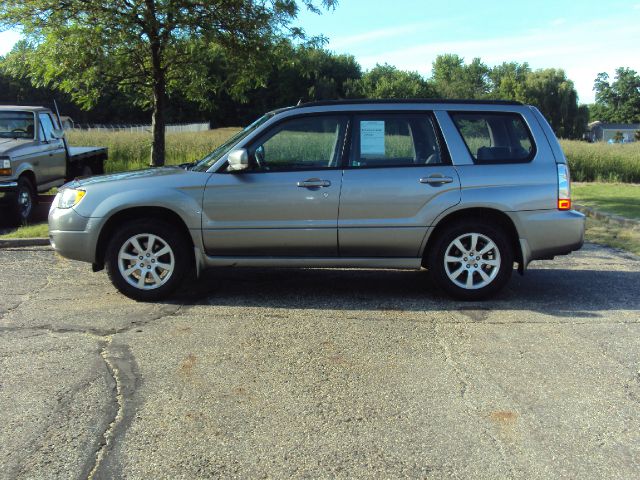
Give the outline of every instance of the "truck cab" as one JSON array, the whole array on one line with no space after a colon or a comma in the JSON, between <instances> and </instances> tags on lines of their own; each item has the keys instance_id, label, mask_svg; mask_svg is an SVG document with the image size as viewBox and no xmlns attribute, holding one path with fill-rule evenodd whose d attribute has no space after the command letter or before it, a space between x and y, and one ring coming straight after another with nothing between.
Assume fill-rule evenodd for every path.
<instances>
[{"instance_id":1,"label":"truck cab","mask_svg":"<svg viewBox=\"0 0 640 480\"><path fill-rule=\"evenodd\" d=\"M39 194L59 186L78 175L86 176L103 172L103 163L107 153L105 148L85 148L78 152L68 146L56 115L49 109L44 107L24 106L0 106L0 210L2 216L21 223L29 222Z\"/></svg>"}]
</instances>

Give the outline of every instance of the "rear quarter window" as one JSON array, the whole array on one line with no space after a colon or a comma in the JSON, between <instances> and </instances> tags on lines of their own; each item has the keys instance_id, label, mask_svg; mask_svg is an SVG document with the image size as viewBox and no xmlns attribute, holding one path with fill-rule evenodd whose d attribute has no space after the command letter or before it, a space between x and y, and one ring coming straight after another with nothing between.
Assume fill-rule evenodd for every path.
<instances>
[{"instance_id":1,"label":"rear quarter window","mask_svg":"<svg viewBox=\"0 0 640 480\"><path fill-rule=\"evenodd\" d=\"M450 112L451 117L462 137L473 159L474 163L479 164L522 163L531 161L535 155L535 146L532 135L521 115L513 113L477 112Z\"/></svg>"}]
</instances>

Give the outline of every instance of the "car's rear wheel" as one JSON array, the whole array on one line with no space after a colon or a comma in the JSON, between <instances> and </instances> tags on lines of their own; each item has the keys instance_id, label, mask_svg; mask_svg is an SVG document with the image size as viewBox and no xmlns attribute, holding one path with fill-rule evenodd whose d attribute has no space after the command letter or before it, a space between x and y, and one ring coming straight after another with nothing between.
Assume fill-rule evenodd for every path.
<instances>
[{"instance_id":1,"label":"car's rear wheel","mask_svg":"<svg viewBox=\"0 0 640 480\"><path fill-rule=\"evenodd\" d=\"M106 264L109 277L118 290L127 296L136 300L151 301L166 298L180 285L190 265L190 251L188 241L179 229L168 223L156 221L143 221L126 223L116 231L108 245L106 253Z\"/></svg>"},{"instance_id":2,"label":"car's rear wheel","mask_svg":"<svg viewBox=\"0 0 640 480\"><path fill-rule=\"evenodd\" d=\"M20 224L26 224L31 220L36 202L35 188L29 179L23 176L19 178L12 210L13 217L16 222Z\"/></svg>"},{"instance_id":3,"label":"car's rear wheel","mask_svg":"<svg viewBox=\"0 0 640 480\"><path fill-rule=\"evenodd\" d=\"M429 252L428 267L434 282L452 296L465 300L479 300L492 296L505 286L511 275L513 268L513 250L507 234L500 227L474 222L462 221L446 227L439 235Z\"/></svg>"}]
</instances>

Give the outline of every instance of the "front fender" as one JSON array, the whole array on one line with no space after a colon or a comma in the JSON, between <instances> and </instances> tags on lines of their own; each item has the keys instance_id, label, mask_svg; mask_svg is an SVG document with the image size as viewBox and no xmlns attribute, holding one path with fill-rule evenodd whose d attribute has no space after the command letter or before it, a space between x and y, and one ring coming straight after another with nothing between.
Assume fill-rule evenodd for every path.
<instances>
[{"instance_id":1,"label":"front fender","mask_svg":"<svg viewBox=\"0 0 640 480\"><path fill-rule=\"evenodd\" d=\"M122 191L108 196L95 204L91 201L91 190L87 192L86 198L87 202L82 202L76 207L76 211L82 216L101 219L105 222L111 217L119 212L134 208L155 207L170 210L179 215L189 229L201 229L201 216L202 188L196 189L188 189L156 188L152 189L146 188Z\"/></svg>"}]
</instances>

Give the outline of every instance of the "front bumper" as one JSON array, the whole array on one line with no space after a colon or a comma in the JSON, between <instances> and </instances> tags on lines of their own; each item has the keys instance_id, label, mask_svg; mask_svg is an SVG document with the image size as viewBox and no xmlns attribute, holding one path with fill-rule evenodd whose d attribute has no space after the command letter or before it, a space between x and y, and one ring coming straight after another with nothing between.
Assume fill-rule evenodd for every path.
<instances>
[{"instance_id":1,"label":"front bumper","mask_svg":"<svg viewBox=\"0 0 640 480\"><path fill-rule=\"evenodd\" d=\"M0 203L4 204L9 202L15 198L16 193L18 185L17 182L9 181L0 182Z\"/></svg>"},{"instance_id":2,"label":"front bumper","mask_svg":"<svg viewBox=\"0 0 640 480\"><path fill-rule=\"evenodd\" d=\"M65 209L59 209L52 206L49 215L49 236L50 242L55 251L62 256L70 259L93 263L95 260L95 253L97 241L96 229L91 228L97 219L93 219L80 216L73 208Z\"/></svg>"}]
</instances>

